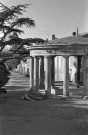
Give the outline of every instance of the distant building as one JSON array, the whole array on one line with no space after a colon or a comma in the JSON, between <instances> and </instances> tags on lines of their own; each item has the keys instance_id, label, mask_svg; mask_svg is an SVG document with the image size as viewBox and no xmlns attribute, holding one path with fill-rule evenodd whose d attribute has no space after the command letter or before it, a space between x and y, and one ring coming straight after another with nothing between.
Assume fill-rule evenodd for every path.
<instances>
[{"instance_id":1,"label":"distant building","mask_svg":"<svg viewBox=\"0 0 88 135\"><path fill-rule=\"evenodd\" d=\"M27 57L24 62L22 59L20 62L20 64L18 64L16 69L15 70L15 71L25 75L29 75L30 62L30 59Z\"/></svg>"}]
</instances>

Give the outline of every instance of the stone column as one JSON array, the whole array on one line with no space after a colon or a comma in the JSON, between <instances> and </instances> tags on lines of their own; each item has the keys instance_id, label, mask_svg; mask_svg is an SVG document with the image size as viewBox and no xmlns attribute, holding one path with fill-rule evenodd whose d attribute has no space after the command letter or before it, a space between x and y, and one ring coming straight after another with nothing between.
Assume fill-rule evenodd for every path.
<instances>
[{"instance_id":1,"label":"stone column","mask_svg":"<svg viewBox=\"0 0 88 135\"><path fill-rule=\"evenodd\" d=\"M59 81L59 56L57 56L57 80L55 81Z\"/></svg>"},{"instance_id":2,"label":"stone column","mask_svg":"<svg viewBox=\"0 0 88 135\"><path fill-rule=\"evenodd\" d=\"M36 56L34 58L34 90L37 91L39 90L39 58L40 57Z\"/></svg>"},{"instance_id":3,"label":"stone column","mask_svg":"<svg viewBox=\"0 0 88 135\"><path fill-rule=\"evenodd\" d=\"M44 57L42 55L40 58L40 82L39 87L40 89L44 89L44 82L45 78L44 71Z\"/></svg>"},{"instance_id":4,"label":"stone column","mask_svg":"<svg viewBox=\"0 0 88 135\"><path fill-rule=\"evenodd\" d=\"M55 78L55 60L54 62L55 56L52 56L51 59L51 80L52 86L54 86Z\"/></svg>"},{"instance_id":5,"label":"stone column","mask_svg":"<svg viewBox=\"0 0 88 135\"><path fill-rule=\"evenodd\" d=\"M32 57L30 57L30 66L29 70L30 74L30 89L33 89L34 87L34 58Z\"/></svg>"},{"instance_id":6,"label":"stone column","mask_svg":"<svg viewBox=\"0 0 88 135\"><path fill-rule=\"evenodd\" d=\"M64 65L64 70L63 83L63 96L68 96L69 94L69 56L65 56L63 57Z\"/></svg>"},{"instance_id":7,"label":"stone column","mask_svg":"<svg viewBox=\"0 0 88 135\"><path fill-rule=\"evenodd\" d=\"M77 87L79 87L80 77L81 64L81 60L82 56L77 56Z\"/></svg>"},{"instance_id":8,"label":"stone column","mask_svg":"<svg viewBox=\"0 0 88 135\"><path fill-rule=\"evenodd\" d=\"M46 56L45 59L45 92L51 94L51 58L48 56Z\"/></svg>"},{"instance_id":9,"label":"stone column","mask_svg":"<svg viewBox=\"0 0 88 135\"><path fill-rule=\"evenodd\" d=\"M84 70L83 68L84 74L84 92L83 93L84 97L87 97L88 99L88 55L85 55L84 58Z\"/></svg>"}]
</instances>

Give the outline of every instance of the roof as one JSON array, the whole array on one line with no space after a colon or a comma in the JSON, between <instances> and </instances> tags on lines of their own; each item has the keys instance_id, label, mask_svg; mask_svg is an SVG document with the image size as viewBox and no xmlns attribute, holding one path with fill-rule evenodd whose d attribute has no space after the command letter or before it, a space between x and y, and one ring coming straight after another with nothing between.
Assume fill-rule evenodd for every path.
<instances>
[{"instance_id":1,"label":"roof","mask_svg":"<svg viewBox=\"0 0 88 135\"><path fill-rule=\"evenodd\" d=\"M61 38L59 39L51 40L47 43L52 44L67 44L65 45L70 44L88 44L88 38L87 38L80 36L76 37L78 36L70 36L68 37Z\"/></svg>"},{"instance_id":2,"label":"roof","mask_svg":"<svg viewBox=\"0 0 88 135\"><path fill-rule=\"evenodd\" d=\"M81 33L80 36L88 38L88 32L84 32L86 33Z\"/></svg>"}]
</instances>

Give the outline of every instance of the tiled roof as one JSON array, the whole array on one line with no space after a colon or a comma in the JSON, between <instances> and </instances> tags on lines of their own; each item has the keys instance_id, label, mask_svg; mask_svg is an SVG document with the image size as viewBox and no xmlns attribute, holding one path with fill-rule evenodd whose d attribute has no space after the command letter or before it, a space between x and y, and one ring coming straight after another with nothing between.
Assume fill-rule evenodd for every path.
<instances>
[{"instance_id":1,"label":"tiled roof","mask_svg":"<svg viewBox=\"0 0 88 135\"><path fill-rule=\"evenodd\" d=\"M73 37L75 36L71 36L67 37L58 39L52 40L49 41L49 44L67 44L65 45L70 44L88 44L88 38L87 38L80 36L76 37L78 36Z\"/></svg>"}]
</instances>

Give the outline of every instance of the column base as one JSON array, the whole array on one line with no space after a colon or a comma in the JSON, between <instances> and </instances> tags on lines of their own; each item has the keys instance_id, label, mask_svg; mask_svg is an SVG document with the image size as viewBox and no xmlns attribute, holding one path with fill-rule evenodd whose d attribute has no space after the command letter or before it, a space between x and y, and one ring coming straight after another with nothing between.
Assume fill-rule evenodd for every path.
<instances>
[{"instance_id":1,"label":"column base","mask_svg":"<svg viewBox=\"0 0 88 135\"><path fill-rule=\"evenodd\" d=\"M66 99L70 96L66 96L62 95L61 99Z\"/></svg>"},{"instance_id":2,"label":"column base","mask_svg":"<svg viewBox=\"0 0 88 135\"><path fill-rule=\"evenodd\" d=\"M52 85L51 87L51 92L50 92L47 90L45 90L45 94L54 95L56 95L56 91Z\"/></svg>"},{"instance_id":3,"label":"column base","mask_svg":"<svg viewBox=\"0 0 88 135\"><path fill-rule=\"evenodd\" d=\"M39 88L40 89L44 89L46 87L44 85L40 85Z\"/></svg>"},{"instance_id":4,"label":"column base","mask_svg":"<svg viewBox=\"0 0 88 135\"><path fill-rule=\"evenodd\" d=\"M51 95L51 93L47 90L45 90L45 95Z\"/></svg>"},{"instance_id":5,"label":"column base","mask_svg":"<svg viewBox=\"0 0 88 135\"><path fill-rule=\"evenodd\" d=\"M63 93L63 97L68 97L69 95L69 90L67 93Z\"/></svg>"},{"instance_id":6,"label":"column base","mask_svg":"<svg viewBox=\"0 0 88 135\"><path fill-rule=\"evenodd\" d=\"M55 86L51 86L51 95L56 95L56 91L54 87Z\"/></svg>"},{"instance_id":7,"label":"column base","mask_svg":"<svg viewBox=\"0 0 88 135\"><path fill-rule=\"evenodd\" d=\"M85 99L83 100L88 99L88 96L84 96L83 99Z\"/></svg>"}]
</instances>

